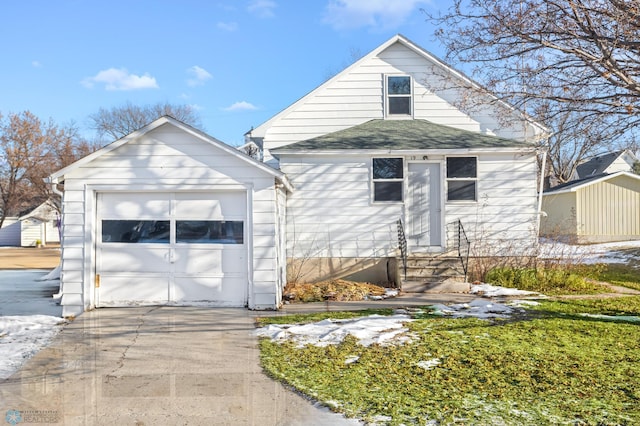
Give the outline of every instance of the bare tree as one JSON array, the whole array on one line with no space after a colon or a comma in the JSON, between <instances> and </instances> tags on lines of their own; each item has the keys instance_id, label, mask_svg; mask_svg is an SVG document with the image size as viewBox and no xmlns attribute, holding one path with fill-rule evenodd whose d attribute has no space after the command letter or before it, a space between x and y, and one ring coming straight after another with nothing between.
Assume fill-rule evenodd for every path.
<instances>
[{"instance_id":1,"label":"bare tree","mask_svg":"<svg viewBox=\"0 0 640 426\"><path fill-rule=\"evenodd\" d=\"M119 139L141 128L162 116L170 116L196 128L201 128L201 121L195 109L188 105L172 105L168 103L158 103L153 105L139 106L129 102L122 106L109 109L100 108L98 112L89 116L92 128L97 131L101 137L106 135L114 139Z\"/></svg>"},{"instance_id":2,"label":"bare tree","mask_svg":"<svg viewBox=\"0 0 640 426\"><path fill-rule=\"evenodd\" d=\"M594 151L623 140L634 140L640 118L640 8L640 2L616 0L453 0L453 5L441 15L428 17L439 27L436 34L446 47L448 61L475 64L473 76L484 85L484 89L550 126L556 135L549 152L560 181L566 179L572 167Z\"/></svg>"},{"instance_id":3,"label":"bare tree","mask_svg":"<svg viewBox=\"0 0 640 426\"><path fill-rule=\"evenodd\" d=\"M96 148L85 141L78 141L77 131L74 126L60 127L51 121L44 123L29 111L18 114L10 114L7 119L0 122L0 228L7 216L16 215L22 211L36 206L51 196L51 188L44 183L44 178L56 170L69 164Z\"/></svg>"}]
</instances>

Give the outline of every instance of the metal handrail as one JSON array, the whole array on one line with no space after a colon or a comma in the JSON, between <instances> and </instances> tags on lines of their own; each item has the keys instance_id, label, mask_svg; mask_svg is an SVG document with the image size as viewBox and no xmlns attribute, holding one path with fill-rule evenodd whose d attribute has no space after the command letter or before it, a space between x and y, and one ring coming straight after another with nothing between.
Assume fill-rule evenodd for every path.
<instances>
[{"instance_id":1,"label":"metal handrail","mask_svg":"<svg viewBox=\"0 0 640 426\"><path fill-rule=\"evenodd\" d=\"M461 261L464 273L465 282L467 281L467 277L469 260L470 246L470 242L465 231L463 226L461 220L458 219L457 223L458 233L457 244L458 252L458 256ZM464 248L462 247L464 242Z\"/></svg>"},{"instance_id":2,"label":"metal handrail","mask_svg":"<svg viewBox=\"0 0 640 426\"><path fill-rule=\"evenodd\" d=\"M405 234L403 225L402 218L397 219L398 243L401 255L403 266L404 278L406 281L407 273L407 242Z\"/></svg>"}]
</instances>

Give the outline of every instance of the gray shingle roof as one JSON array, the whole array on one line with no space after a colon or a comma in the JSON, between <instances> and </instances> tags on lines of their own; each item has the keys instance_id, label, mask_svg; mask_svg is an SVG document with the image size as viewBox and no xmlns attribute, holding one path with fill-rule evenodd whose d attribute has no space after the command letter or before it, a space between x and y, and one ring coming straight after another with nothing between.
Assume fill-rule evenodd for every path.
<instances>
[{"instance_id":1,"label":"gray shingle roof","mask_svg":"<svg viewBox=\"0 0 640 426\"><path fill-rule=\"evenodd\" d=\"M590 176L595 176L603 174L608 167L621 155L625 152L623 151L617 151L604 154L594 157L583 163L577 166L576 171L579 180Z\"/></svg>"},{"instance_id":2,"label":"gray shingle roof","mask_svg":"<svg viewBox=\"0 0 640 426\"><path fill-rule=\"evenodd\" d=\"M451 149L480 148L531 147L530 143L492 136L474 132L462 130L438 124L425 120L391 120L375 119L356 126L314 138L281 147L272 151L276 154L282 152L333 150L350 150L354 149L369 150L377 150L381 149L396 150Z\"/></svg>"}]
</instances>

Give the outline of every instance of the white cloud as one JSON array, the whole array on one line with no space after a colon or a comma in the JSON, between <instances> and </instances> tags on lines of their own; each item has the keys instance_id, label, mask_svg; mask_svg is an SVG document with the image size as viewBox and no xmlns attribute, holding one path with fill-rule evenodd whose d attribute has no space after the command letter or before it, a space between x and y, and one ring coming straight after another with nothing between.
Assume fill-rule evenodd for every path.
<instances>
[{"instance_id":1,"label":"white cloud","mask_svg":"<svg viewBox=\"0 0 640 426\"><path fill-rule=\"evenodd\" d=\"M238 24L235 22L218 22L216 25L219 29L230 32L236 31L238 28Z\"/></svg>"},{"instance_id":2,"label":"white cloud","mask_svg":"<svg viewBox=\"0 0 640 426\"><path fill-rule=\"evenodd\" d=\"M85 78L81 83L88 88L92 88L96 84L104 84L105 90L112 91L123 91L159 88L155 78L146 73L141 76L129 73L126 69L122 68L118 69L114 68L101 71L93 77Z\"/></svg>"},{"instance_id":3,"label":"white cloud","mask_svg":"<svg viewBox=\"0 0 640 426\"><path fill-rule=\"evenodd\" d=\"M277 6L275 2L271 0L251 0L248 5L247 10L251 13L261 18L270 18L275 16L274 10Z\"/></svg>"},{"instance_id":4,"label":"white cloud","mask_svg":"<svg viewBox=\"0 0 640 426\"><path fill-rule=\"evenodd\" d=\"M31 62L33 63L31 63L34 68L41 68L42 66L42 65L39 61L35 60L33 61Z\"/></svg>"},{"instance_id":5,"label":"white cloud","mask_svg":"<svg viewBox=\"0 0 640 426\"><path fill-rule=\"evenodd\" d=\"M244 111L257 110L257 107L250 103L245 101L238 101L240 102L235 102L235 103L228 107L224 108L225 111Z\"/></svg>"},{"instance_id":6,"label":"white cloud","mask_svg":"<svg viewBox=\"0 0 640 426\"><path fill-rule=\"evenodd\" d=\"M325 12L323 22L330 25L337 30L358 28L367 26L385 29L393 28L402 24L411 13L417 12L421 5L429 4L431 0L396 0L392 1L386 0L330 0Z\"/></svg>"},{"instance_id":7,"label":"white cloud","mask_svg":"<svg viewBox=\"0 0 640 426\"><path fill-rule=\"evenodd\" d=\"M205 82L213 77L209 72L202 68L196 65L191 67L192 68L187 69L187 74L191 77L187 81L188 86L193 87L205 84Z\"/></svg>"}]
</instances>

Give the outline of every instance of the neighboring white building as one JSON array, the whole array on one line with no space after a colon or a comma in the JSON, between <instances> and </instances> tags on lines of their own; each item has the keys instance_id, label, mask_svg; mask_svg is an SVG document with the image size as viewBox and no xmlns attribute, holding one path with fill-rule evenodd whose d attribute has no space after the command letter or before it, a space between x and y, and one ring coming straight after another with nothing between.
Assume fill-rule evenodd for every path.
<instances>
[{"instance_id":1,"label":"neighboring white building","mask_svg":"<svg viewBox=\"0 0 640 426\"><path fill-rule=\"evenodd\" d=\"M52 201L48 200L26 213L18 217L10 217L6 218L0 231L0 246L10 246L35 247L39 243L43 246L50 244L58 244L60 240L59 224L61 219L58 207Z\"/></svg>"},{"instance_id":2,"label":"neighboring white building","mask_svg":"<svg viewBox=\"0 0 640 426\"><path fill-rule=\"evenodd\" d=\"M455 248L459 220L471 239L473 253L478 256L531 254L537 242L539 204L536 148L546 136L545 128L528 120L509 106L485 94L471 81L404 37L397 35L331 79L247 134L248 138L264 148L265 159L287 175L296 190L287 198L287 245L290 268L299 268L306 281L339 276L364 276L373 281L393 281L398 244L397 220L404 222L409 253L443 253ZM468 112L463 105L475 105Z\"/></svg>"},{"instance_id":3,"label":"neighboring white building","mask_svg":"<svg viewBox=\"0 0 640 426\"><path fill-rule=\"evenodd\" d=\"M96 307L142 304L168 304L203 303L259 309L275 309L279 306L284 285L285 261L284 247L277 238L283 222L285 193L290 187L284 174L199 131L169 117L162 118L51 175L50 183L64 185L63 208L63 236L61 273L63 316L71 316Z\"/></svg>"},{"instance_id":4,"label":"neighboring white building","mask_svg":"<svg viewBox=\"0 0 640 426\"><path fill-rule=\"evenodd\" d=\"M43 203L31 211L21 216L19 220L21 224L20 245L23 247L33 247L38 245L38 241L43 246L53 243L56 244L60 242L60 216L59 209L52 201L48 200Z\"/></svg>"},{"instance_id":5,"label":"neighboring white building","mask_svg":"<svg viewBox=\"0 0 640 426\"><path fill-rule=\"evenodd\" d=\"M622 150L598 155L590 158L576 167L576 176L571 180L576 180L595 177L605 174L612 174L618 172L632 172L634 164L638 161L637 157L629 150Z\"/></svg>"}]
</instances>

